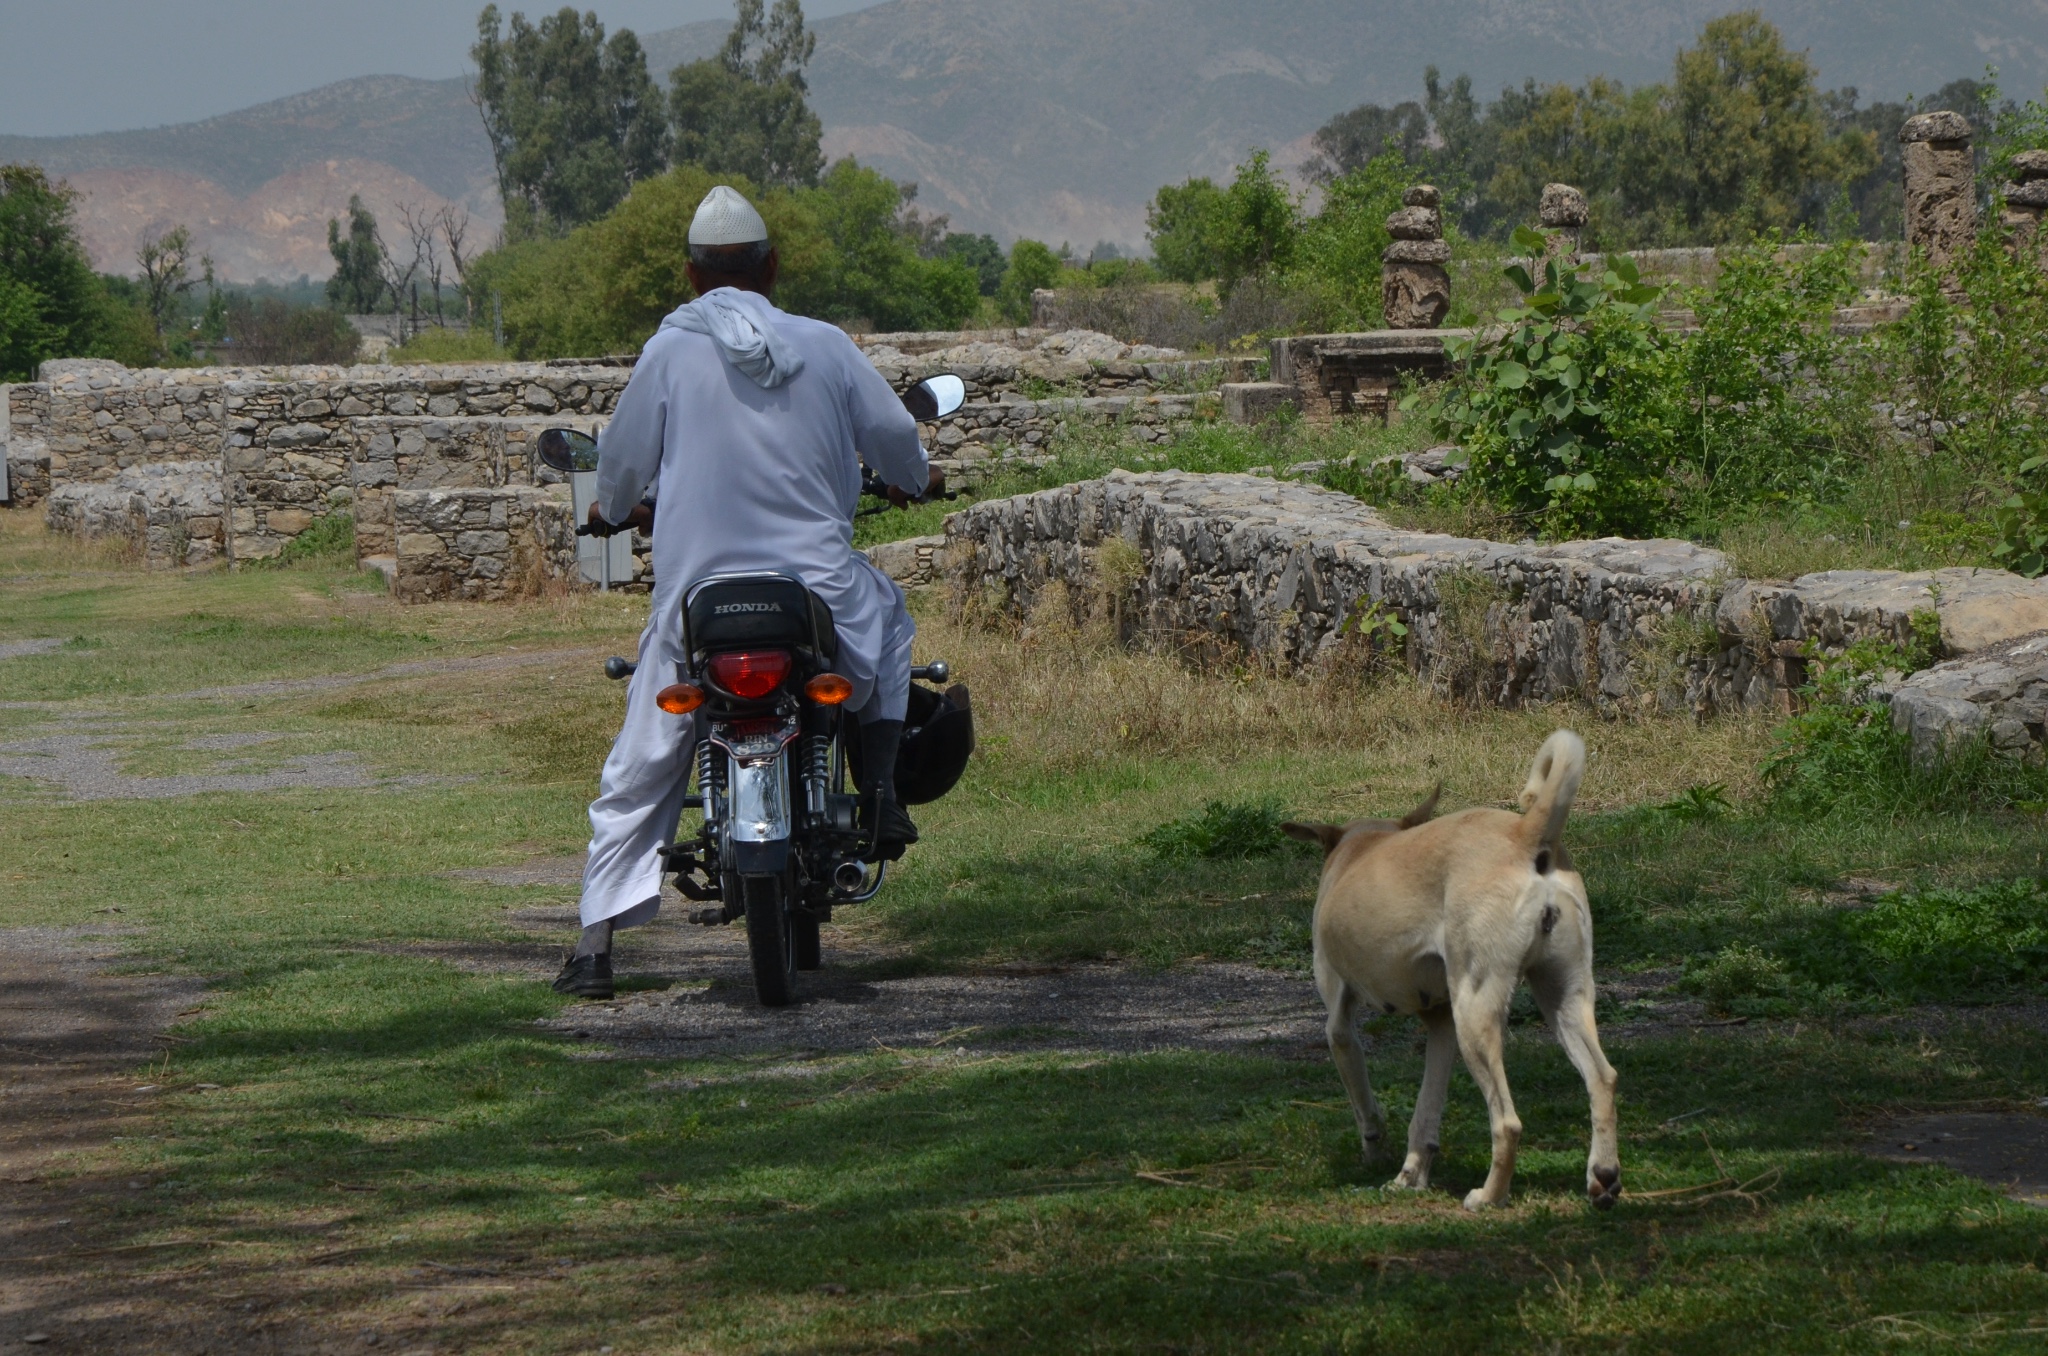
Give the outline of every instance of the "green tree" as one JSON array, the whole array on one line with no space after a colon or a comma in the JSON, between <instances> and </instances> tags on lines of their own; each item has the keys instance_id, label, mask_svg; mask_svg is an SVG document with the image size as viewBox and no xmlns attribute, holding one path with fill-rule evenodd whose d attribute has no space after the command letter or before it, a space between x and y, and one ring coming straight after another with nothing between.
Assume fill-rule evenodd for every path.
<instances>
[{"instance_id":1,"label":"green tree","mask_svg":"<svg viewBox=\"0 0 2048 1356\"><path fill-rule=\"evenodd\" d=\"M1031 294L1037 289L1053 287L1059 280L1062 269L1060 258L1047 246L1035 240L1020 239L1012 245L1008 264L997 292L998 303L1006 318L1017 324L1029 323L1031 314Z\"/></svg>"},{"instance_id":2,"label":"green tree","mask_svg":"<svg viewBox=\"0 0 2048 1356\"><path fill-rule=\"evenodd\" d=\"M534 24L515 12L503 37L498 6L490 3L479 15L478 40L471 53L478 69L473 94L491 142L509 239L562 231L600 218L627 195L634 183L659 173L667 165L669 137L661 94L648 75L644 53L632 31L621 29L609 39L594 13L581 15L566 7Z\"/></svg>"},{"instance_id":3,"label":"green tree","mask_svg":"<svg viewBox=\"0 0 2048 1356\"><path fill-rule=\"evenodd\" d=\"M1682 174L1673 193L1685 230L1696 239L1716 242L1736 240L1770 229L1789 229L1810 219L1816 185L1856 178L1877 159L1869 134L1847 130L1831 138L1820 108L1812 65L1803 53L1788 51L1778 29L1753 10L1709 20L1697 45L1678 54L1671 100L1683 151Z\"/></svg>"},{"instance_id":4,"label":"green tree","mask_svg":"<svg viewBox=\"0 0 2048 1356\"><path fill-rule=\"evenodd\" d=\"M940 243L940 255L966 266L975 273L979 294L985 297L997 296L1006 270L1007 259L998 242L988 234L946 233Z\"/></svg>"},{"instance_id":5,"label":"green tree","mask_svg":"<svg viewBox=\"0 0 2048 1356\"><path fill-rule=\"evenodd\" d=\"M1420 166L1426 162L1431 129L1429 116L1422 105L1408 100L1390 108L1368 103L1333 117L1313 134L1315 153L1308 166L1312 177L1324 182L1356 171L1389 152L1404 162Z\"/></svg>"},{"instance_id":6,"label":"green tree","mask_svg":"<svg viewBox=\"0 0 2048 1356\"><path fill-rule=\"evenodd\" d=\"M806 186L816 183L823 164L821 122L808 105L804 70L815 48L815 35L806 30L800 0L777 0L771 15L764 12L764 0L736 0L736 19L719 56L677 67L672 73L668 112L674 129L674 160L700 165L716 174L744 176L761 185Z\"/></svg>"},{"instance_id":7,"label":"green tree","mask_svg":"<svg viewBox=\"0 0 2048 1356\"><path fill-rule=\"evenodd\" d=\"M31 165L0 165L0 280L0 375L0 379L30 379L38 363L49 358L92 354L103 340L110 320L108 299L77 237L73 214L76 194L64 184L52 184L42 169Z\"/></svg>"},{"instance_id":8,"label":"green tree","mask_svg":"<svg viewBox=\"0 0 2048 1356\"><path fill-rule=\"evenodd\" d=\"M1177 185L1161 186L1147 210L1148 238L1158 270L1170 281L1193 283L1215 278L1221 273L1226 211L1225 193L1207 177L1196 177Z\"/></svg>"},{"instance_id":9,"label":"green tree","mask_svg":"<svg viewBox=\"0 0 2048 1356\"><path fill-rule=\"evenodd\" d=\"M1294 263L1302 231L1297 198L1271 169L1269 154L1256 149L1249 160L1238 168L1237 175L1225 195L1224 229L1220 238L1219 282L1225 295L1244 279L1287 273Z\"/></svg>"},{"instance_id":10,"label":"green tree","mask_svg":"<svg viewBox=\"0 0 2048 1356\"><path fill-rule=\"evenodd\" d=\"M382 267L384 252L376 220L357 195L351 195L348 206L348 225L345 237L340 220L331 218L328 225L328 246L336 268L325 287L329 303L347 314L369 314L377 308L386 289Z\"/></svg>"},{"instance_id":11,"label":"green tree","mask_svg":"<svg viewBox=\"0 0 2048 1356\"><path fill-rule=\"evenodd\" d=\"M833 248L818 276L791 292L791 303L818 317L841 322L868 323L881 330L930 330L953 328L977 309L979 290L974 272L952 259L923 259L900 224L907 197L900 185L848 158L836 162L802 198L811 206Z\"/></svg>"},{"instance_id":12,"label":"green tree","mask_svg":"<svg viewBox=\"0 0 2048 1356\"><path fill-rule=\"evenodd\" d=\"M1313 294L1322 302L1326 322L1334 326L1376 327L1382 321L1381 256L1391 240L1385 218L1401 206L1402 193L1413 181L1413 169L1399 151L1389 150L1325 184L1321 211L1301 225L1290 268L1280 281L1291 290Z\"/></svg>"},{"instance_id":13,"label":"green tree","mask_svg":"<svg viewBox=\"0 0 2048 1356\"><path fill-rule=\"evenodd\" d=\"M167 229L146 231L138 249L136 257L144 293L144 303L161 348L166 343L166 330L179 311L182 298L191 291L196 281L190 274L191 243L189 229L181 225ZM211 276L211 260L203 262L206 275Z\"/></svg>"}]
</instances>

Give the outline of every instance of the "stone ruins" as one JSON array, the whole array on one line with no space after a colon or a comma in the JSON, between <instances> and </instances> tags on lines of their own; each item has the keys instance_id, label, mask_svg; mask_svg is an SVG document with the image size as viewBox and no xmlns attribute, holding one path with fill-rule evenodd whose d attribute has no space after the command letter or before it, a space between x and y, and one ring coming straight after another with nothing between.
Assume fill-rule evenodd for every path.
<instances>
[{"instance_id":1,"label":"stone ruins","mask_svg":"<svg viewBox=\"0 0 2048 1356\"><path fill-rule=\"evenodd\" d=\"M1121 539L1142 564L1113 610L1130 641L1256 656L1280 671L1301 671L1355 652L1382 616L1407 627L1402 663L1457 696L1506 705L1573 697L1606 706L1674 705L1700 713L1792 704L1810 659L1872 634L1905 639L1916 613L1936 614L1949 661L1884 689L1922 759L1979 734L2004 753L2040 758L2048 744L2048 584L1995 571L1841 572L1785 581L1735 580L1720 553L1679 541L1596 541L1514 546L1397 529L1348 495L1275 478L1118 472L1099 480L973 506L949 518L945 535L878 546L875 559L905 584L939 581L1027 616L1056 586L1069 601L1101 595L1100 548ZM568 488L533 455L534 434L552 424L599 428L630 376L632 358L477 366L147 370L88 360L45 363L38 381L0 388L6 505L40 508L58 530L128 539L151 567L268 561L334 513L351 516L359 560L384 572L405 602L513 597L579 578ZM1043 462L1063 426L1114 425L1127 440L1159 442L1200 420L1386 418L1401 382L1445 375L1450 295L1439 191L1418 184L1386 223L1394 241L1382 255L1386 330L1274 338L1265 358L1196 358L1087 331L1034 329L859 336L857 340L896 389L948 370L967 382L968 403L926 430L935 461L953 483L971 486L1007 464ZM1902 128L1908 241L1944 268L1975 238L1969 125L1955 113L1926 113ZM2048 152L2014 156L2001 222L2048 263ZM1551 259L1578 261L1589 204L1575 187L1549 184L1538 207ZM1425 481L1456 474L1439 448L1403 459L1407 475ZM1860 330L1892 313L1866 306L1837 315L1837 326ZM1688 267L1712 269L1712 251L1674 251ZM639 542L634 575L645 586L645 541Z\"/></svg>"},{"instance_id":2,"label":"stone ruins","mask_svg":"<svg viewBox=\"0 0 2048 1356\"><path fill-rule=\"evenodd\" d=\"M1450 306L1449 247L1442 237L1441 196L1435 186L1421 185L1405 190L1402 207L1387 217L1385 225L1393 241L1382 254L1382 292L1384 323L1391 330L1435 329L1442 321Z\"/></svg>"},{"instance_id":3,"label":"stone ruins","mask_svg":"<svg viewBox=\"0 0 2048 1356\"><path fill-rule=\"evenodd\" d=\"M919 552L965 596L1028 618L1055 586L1069 606L1095 601L1120 620L1125 639L1201 655L1249 655L1282 672L1303 672L1369 646L1376 616L1407 626L1398 661L1451 695L1495 705L1578 698L1603 707L1675 707L1702 715L1755 707L1789 710L1806 678L1809 650L1833 654L1866 635L1906 642L1916 613L1935 613L1949 660L1884 690L1924 758L1982 730L2003 753L2048 757L2048 583L1992 570L1828 572L1787 582L1734 579L1722 553L1683 541L1610 539L1520 546L1397 529L1353 497L1321 487L1254 476L1116 472L1097 480L975 505L948 518L944 538L897 544L906 564ZM1135 551L1138 568L1105 585L1100 551L1114 540Z\"/></svg>"},{"instance_id":4,"label":"stone ruins","mask_svg":"<svg viewBox=\"0 0 2048 1356\"><path fill-rule=\"evenodd\" d=\"M1950 270L1955 259L1969 250L1977 230L1971 126L1965 117L1949 110L1914 115L1905 121L1899 134L1904 185L1905 239L1910 250L1923 252L1931 266L1944 273Z\"/></svg>"}]
</instances>

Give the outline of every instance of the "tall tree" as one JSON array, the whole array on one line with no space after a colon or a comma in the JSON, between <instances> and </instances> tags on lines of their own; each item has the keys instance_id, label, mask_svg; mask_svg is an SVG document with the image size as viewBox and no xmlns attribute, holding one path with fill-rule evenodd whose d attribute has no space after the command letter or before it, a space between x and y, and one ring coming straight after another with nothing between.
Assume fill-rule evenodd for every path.
<instances>
[{"instance_id":1,"label":"tall tree","mask_svg":"<svg viewBox=\"0 0 2048 1356\"><path fill-rule=\"evenodd\" d=\"M88 354L100 341L105 325L107 305L104 290L77 236L73 214L77 194L63 183L53 184L42 169L32 165L0 165L0 380L31 378L36 365L47 358Z\"/></svg>"},{"instance_id":2,"label":"tall tree","mask_svg":"<svg viewBox=\"0 0 2048 1356\"><path fill-rule=\"evenodd\" d=\"M183 225L167 228L156 227L145 230L136 254L144 292L144 303L161 345L166 329L180 298L191 291L196 281L190 273L191 240L189 230ZM212 276L211 259L202 261L204 275L210 280Z\"/></svg>"},{"instance_id":3,"label":"tall tree","mask_svg":"<svg viewBox=\"0 0 2048 1356\"><path fill-rule=\"evenodd\" d=\"M1814 216L1814 195L1819 186L1857 177L1876 160L1876 149L1868 135L1848 130L1830 138L1816 89L1814 67L1803 52L1788 51L1778 30L1754 10L1709 20L1697 45L1679 52L1671 98L1686 171L1675 192L1684 227L1695 238L1714 241L1734 239L1765 229L1790 227Z\"/></svg>"},{"instance_id":4,"label":"tall tree","mask_svg":"<svg viewBox=\"0 0 2048 1356\"><path fill-rule=\"evenodd\" d=\"M738 174L761 184L793 187L815 185L824 163L821 147L822 123L807 104L808 87L803 72L815 49L815 35L806 29L800 0L777 0L771 13L762 0L736 0L736 20L718 57L678 66L671 74L669 109L674 128L674 156L677 162L699 165L715 174Z\"/></svg>"},{"instance_id":5,"label":"tall tree","mask_svg":"<svg viewBox=\"0 0 2048 1356\"><path fill-rule=\"evenodd\" d=\"M348 314L366 314L376 310L387 289L383 267L384 252L375 218L357 195L351 195L348 206L348 228L345 236L339 219L329 219L328 246L336 267L326 286L326 297L334 307Z\"/></svg>"},{"instance_id":6,"label":"tall tree","mask_svg":"<svg viewBox=\"0 0 2048 1356\"><path fill-rule=\"evenodd\" d=\"M667 166L669 139L660 93L647 72L644 52L631 30L621 29L608 39L596 15L565 8L533 25L515 11L503 36L498 6L490 4L478 16L478 41L471 50L478 72L472 93L492 145L509 238L558 233L601 217L624 198L634 183L659 173Z\"/></svg>"}]
</instances>

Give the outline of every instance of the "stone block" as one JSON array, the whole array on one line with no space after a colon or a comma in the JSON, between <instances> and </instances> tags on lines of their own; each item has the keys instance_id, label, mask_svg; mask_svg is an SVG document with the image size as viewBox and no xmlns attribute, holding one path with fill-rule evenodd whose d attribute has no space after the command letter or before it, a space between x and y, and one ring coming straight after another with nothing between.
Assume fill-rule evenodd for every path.
<instances>
[{"instance_id":1,"label":"stone block","mask_svg":"<svg viewBox=\"0 0 2048 1356\"><path fill-rule=\"evenodd\" d=\"M1565 229L1574 230L1584 227L1590 219L1590 207L1584 193L1575 186L1561 183L1549 183L1544 186L1539 200L1538 217L1540 224L1547 229Z\"/></svg>"},{"instance_id":2,"label":"stone block","mask_svg":"<svg viewBox=\"0 0 2048 1356\"><path fill-rule=\"evenodd\" d=\"M1933 766L1978 739L1985 737L1996 754L2039 762L2048 751L2048 632L2000 642L1974 655L1940 664L1908 677L1891 696L1893 726L1910 737L1914 764L1923 768Z\"/></svg>"},{"instance_id":3,"label":"stone block","mask_svg":"<svg viewBox=\"0 0 2048 1356\"><path fill-rule=\"evenodd\" d=\"M315 515L310 511L285 508L272 508L264 517L265 526L269 532L284 536L294 536L306 530L312 523Z\"/></svg>"},{"instance_id":4,"label":"stone block","mask_svg":"<svg viewBox=\"0 0 2048 1356\"><path fill-rule=\"evenodd\" d=\"M1387 217L1385 224L1390 234L1397 240L1426 241L1440 239L1442 233L1440 213L1435 207L1408 206L1399 209Z\"/></svg>"},{"instance_id":5,"label":"stone block","mask_svg":"<svg viewBox=\"0 0 2048 1356\"><path fill-rule=\"evenodd\" d=\"M1226 383L1221 389L1224 417L1227 422L1248 425L1260 424L1287 411L1297 411L1299 407L1297 391L1291 384L1273 382L1246 382L1242 383Z\"/></svg>"}]
</instances>

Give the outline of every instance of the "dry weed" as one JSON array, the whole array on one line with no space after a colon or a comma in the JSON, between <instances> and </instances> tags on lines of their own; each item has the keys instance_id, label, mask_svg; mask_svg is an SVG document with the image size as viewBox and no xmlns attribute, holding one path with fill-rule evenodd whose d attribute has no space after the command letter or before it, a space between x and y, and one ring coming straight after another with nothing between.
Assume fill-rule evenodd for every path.
<instances>
[{"instance_id":1,"label":"dry weed","mask_svg":"<svg viewBox=\"0 0 2048 1356\"><path fill-rule=\"evenodd\" d=\"M1456 705L1398 672L1361 678L1355 670L1282 678L1250 667L1188 664L1179 656L1117 647L1104 620L1077 623L1064 591L1041 601L1028 624L1013 631L964 624L937 606L920 607L920 658L945 658L974 692L978 729L999 745L1018 774L1056 777L1099 768L1110 759L1169 758L1225 765L1287 758L1365 757L1390 780L1425 786L1441 776L1463 798L1505 802L1518 788L1536 749L1548 731L1567 725L1586 735L1596 762L1581 802L1598 809L1665 799L1698 782L1721 781L1738 797L1751 791L1768 741L1767 720L1738 715L1701 724L1684 715L1609 716L1573 703L1515 711Z\"/></svg>"}]
</instances>

